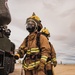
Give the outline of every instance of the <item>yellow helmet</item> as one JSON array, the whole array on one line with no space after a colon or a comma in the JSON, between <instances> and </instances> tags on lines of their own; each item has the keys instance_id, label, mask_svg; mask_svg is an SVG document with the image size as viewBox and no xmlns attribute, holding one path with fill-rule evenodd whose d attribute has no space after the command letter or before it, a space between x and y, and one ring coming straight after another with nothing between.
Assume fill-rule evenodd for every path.
<instances>
[{"instance_id":1,"label":"yellow helmet","mask_svg":"<svg viewBox=\"0 0 75 75\"><path fill-rule=\"evenodd\" d=\"M31 15L28 19L27 17L26 24L30 18L31 19L34 20L37 24L38 31L40 31L43 27L41 23L41 21L39 17L37 16L36 15L33 11L32 17Z\"/></svg>"},{"instance_id":2,"label":"yellow helmet","mask_svg":"<svg viewBox=\"0 0 75 75\"><path fill-rule=\"evenodd\" d=\"M31 15L28 19L27 17L26 23L29 19L32 19L37 22L41 22L40 18L37 16L36 15L33 11L32 17Z\"/></svg>"},{"instance_id":3,"label":"yellow helmet","mask_svg":"<svg viewBox=\"0 0 75 75\"><path fill-rule=\"evenodd\" d=\"M50 31L49 33L48 28L47 30L45 26L43 29L42 28L40 32L48 37L50 37Z\"/></svg>"},{"instance_id":4,"label":"yellow helmet","mask_svg":"<svg viewBox=\"0 0 75 75\"><path fill-rule=\"evenodd\" d=\"M34 12L33 12L32 16L30 18L37 20L35 21L40 21L40 18L37 16L36 16Z\"/></svg>"}]
</instances>

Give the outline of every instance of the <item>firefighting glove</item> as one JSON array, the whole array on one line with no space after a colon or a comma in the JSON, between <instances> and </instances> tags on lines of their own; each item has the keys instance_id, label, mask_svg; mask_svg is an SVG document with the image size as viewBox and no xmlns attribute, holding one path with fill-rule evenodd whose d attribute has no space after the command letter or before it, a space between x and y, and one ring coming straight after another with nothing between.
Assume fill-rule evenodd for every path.
<instances>
[{"instance_id":1,"label":"firefighting glove","mask_svg":"<svg viewBox=\"0 0 75 75\"><path fill-rule=\"evenodd\" d=\"M38 71L42 71L40 70L44 71L44 68L45 64L41 62L38 67Z\"/></svg>"},{"instance_id":2,"label":"firefighting glove","mask_svg":"<svg viewBox=\"0 0 75 75\"><path fill-rule=\"evenodd\" d=\"M15 54L14 57L17 61L20 57L20 55L19 54Z\"/></svg>"},{"instance_id":3,"label":"firefighting glove","mask_svg":"<svg viewBox=\"0 0 75 75\"><path fill-rule=\"evenodd\" d=\"M56 58L53 58L52 61L55 68L57 64L57 62Z\"/></svg>"}]
</instances>

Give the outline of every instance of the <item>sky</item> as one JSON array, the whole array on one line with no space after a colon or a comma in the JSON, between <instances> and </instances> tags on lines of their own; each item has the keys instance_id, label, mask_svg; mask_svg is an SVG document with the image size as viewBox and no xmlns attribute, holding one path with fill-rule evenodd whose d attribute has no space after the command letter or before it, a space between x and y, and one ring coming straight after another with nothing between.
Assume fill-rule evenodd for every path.
<instances>
[{"instance_id":1,"label":"sky","mask_svg":"<svg viewBox=\"0 0 75 75\"><path fill-rule=\"evenodd\" d=\"M53 45L55 49L57 56L58 63L60 63L62 60L62 63L70 63L75 64L75 0L8 0L9 12L10 10L11 17L12 19L9 25L7 26L11 29L11 33L10 38L15 44L16 45L16 49L18 48L23 41L24 39L28 34L28 31L27 33L25 26L26 28L26 24L25 23L27 18L31 16L34 11L36 15L39 16L43 25L43 27L45 27L50 31L50 35L51 35L50 39L49 39Z\"/></svg>"}]
</instances>

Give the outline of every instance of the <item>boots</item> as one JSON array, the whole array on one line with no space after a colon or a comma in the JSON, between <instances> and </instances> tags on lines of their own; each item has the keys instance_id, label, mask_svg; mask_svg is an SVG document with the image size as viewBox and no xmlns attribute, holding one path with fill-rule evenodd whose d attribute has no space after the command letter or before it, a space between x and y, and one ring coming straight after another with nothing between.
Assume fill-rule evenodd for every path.
<instances>
[{"instance_id":1,"label":"boots","mask_svg":"<svg viewBox=\"0 0 75 75\"><path fill-rule=\"evenodd\" d=\"M53 74L52 70L47 70L47 75L53 75Z\"/></svg>"}]
</instances>

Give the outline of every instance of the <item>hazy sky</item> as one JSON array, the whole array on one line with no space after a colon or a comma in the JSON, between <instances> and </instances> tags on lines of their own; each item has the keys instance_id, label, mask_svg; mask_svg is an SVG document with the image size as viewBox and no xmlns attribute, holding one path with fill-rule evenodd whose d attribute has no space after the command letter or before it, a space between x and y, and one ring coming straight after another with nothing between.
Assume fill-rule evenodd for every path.
<instances>
[{"instance_id":1,"label":"hazy sky","mask_svg":"<svg viewBox=\"0 0 75 75\"><path fill-rule=\"evenodd\" d=\"M25 22L27 18L31 16L34 11L38 17L39 16L42 22L43 26L44 27L48 28L50 32L51 35L50 40L54 47L56 51L58 59L60 59L57 61L62 61L64 56L64 54L67 59L70 57L74 57L75 59L75 20L74 22L75 18L75 0L8 0L8 4L10 12L12 19L11 23L9 24L9 28L10 28L12 32L10 38L16 45L16 49L17 48L19 47L23 40L26 36L27 34L28 36L28 33L25 28ZM73 60L75 60L74 58Z\"/></svg>"}]
</instances>

